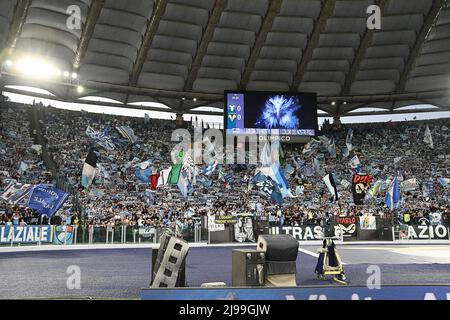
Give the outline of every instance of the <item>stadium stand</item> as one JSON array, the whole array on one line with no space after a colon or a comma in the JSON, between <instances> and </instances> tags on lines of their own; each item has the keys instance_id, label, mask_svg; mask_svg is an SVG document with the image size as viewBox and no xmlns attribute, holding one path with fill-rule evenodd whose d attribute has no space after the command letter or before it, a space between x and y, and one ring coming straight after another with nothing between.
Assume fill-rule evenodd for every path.
<instances>
[{"instance_id":1,"label":"stadium stand","mask_svg":"<svg viewBox=\"0 0 450 320\"><path fill-rule=\"evenodd\" d=\"M68 204L62 215L75 215L84 223L104 228L108 225L153 226L159 227L178 225L183 229L194 226L192 218L210 213L223 215L227 214L250 213L258 215L268 215L271 225L314 225L330 215L351 216L371 215L389 217L391 212L385 203L385 194L390 181L398 171L401 184L416 178L410 191L403 192L402 212L410 214L410 221L403 221L403 215L391 218L397 223L417 223L423 218L430 220L430 213L441 213L443 225L449 223L448 189L439 183L439 178L445 178L448 171L448 145L450 121L446 119L441 120L376 124L341 125L337 127L325 123L319 135L336 141L337 158L331 157L325 149L319 150L317 157L306 157L298 147L284 149L285 165L296 169L288 178L290 187L295 197L287 198L282 207L260 196L255 188L248 188L256 166L225 165L212 175L212 186L205 186L199 183L185 201L177 187L168 185L151 190L149 184L140 182L135 176L136 164L149 159L153 161L155 171L160 171L172 165L170 155L174 143L170 141L170 134L174 128L174 121L117 117L56 109L51 107L34 106L40 115L47 148L55 160L58 172L70 185L77 185L81 207L78 212ZM39 155L31 148L33 144L28 117L30 106L11 106L0 110L7 121L2 122L2 160L3 189L11 178L22 183L50 183L52 179ZM91 188L85 189L81 184L81 176L84 160L92 144L85 132L88 126L100 131L108 128L112 137L114 128L125 124L131 127L138 138L137 144L124 143L111 152L99 147L98 164L102 167ZM358 157L362 168L380 182L380 191L363 206L356 206L353 202L350 184L353 174L359 170L359 166L353 168L349 162L354 156ZM340 199L335 203L330 201L330 194L322 180L326 172L334 172ZM2 216L1 223L6 223L23 211L10 206ZM346 146L346 136L350 126L353 130L353 150L346 156L342 154ZM423 142L425 127L430 127L434 145L433 150ZM29 216L19 216L29 222ZM224 176L228 176L231 180L225 181Z\"/></svg>"}]
</instances>

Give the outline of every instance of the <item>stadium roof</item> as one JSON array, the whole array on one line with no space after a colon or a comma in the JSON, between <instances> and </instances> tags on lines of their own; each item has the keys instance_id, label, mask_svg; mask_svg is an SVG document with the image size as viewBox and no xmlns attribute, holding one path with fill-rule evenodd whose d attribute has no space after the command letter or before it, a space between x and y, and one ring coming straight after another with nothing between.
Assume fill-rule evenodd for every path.
<instances>
[{"instance_id":1,"label":"stadium roof","mask_svg":"<svg viewBox=\"0 0 450 320\"><path fill-rule=\"evenodd\" d=\"M382 108L388 113L396 113L398 108L413 104L433 104L439 108L429 110L450 110L450 0L250 0L132 0L1 0L0 5L0 44L3 60L26 53L45 57L60 69L78 73L78 80L86 89L82 95L106 97L125 103L148 101L164 103L177 112L189 112L196 107L208 105L223 108L223 89L301 91L318 92L319 108L332 116L347 114L351 111L353 115L370 114L374 112L354 112L359 108ZM74 86L68 86L61 81L37 82L14 75L2 73L3 85L29 85L47 89L60 99L71 101L81 97ZM369 30L366 26L368 6L375 3L381 8L381 30ZM81 9L81 29L68 29L68 7L75 4Z\"/></svg>"}]
</instances>

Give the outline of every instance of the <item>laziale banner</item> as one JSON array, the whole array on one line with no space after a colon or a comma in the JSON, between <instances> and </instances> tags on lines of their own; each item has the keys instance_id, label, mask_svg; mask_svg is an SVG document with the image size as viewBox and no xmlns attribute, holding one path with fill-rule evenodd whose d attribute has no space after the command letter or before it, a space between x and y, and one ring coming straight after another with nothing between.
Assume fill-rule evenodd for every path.
<instances>
[{"instance_id":1,"label":"laziale banner","mask_svg":"<svg viewBox=\"0 0 450 320\"><path fill-rule=\"evenodd\" d=\"M324 236L323 229L321 226L283 226L281 227L278 226L269 228L269 232L273 235L282 234L288 234L293 236L297 240L302 241L323 240Z\"/></svg>"},{"instance_id":2,"label":"laziale banner","mask_svg":"<svg viewBox=\"0 0 450 320\"><path fill-rule=\"evenodd\" d=\"M53 226L48 225L44 226L31 226L0 226L0 244L11 243L39 243L37 242L45 243L49 243L53 242Z\"/></svg>"}]
</instances>

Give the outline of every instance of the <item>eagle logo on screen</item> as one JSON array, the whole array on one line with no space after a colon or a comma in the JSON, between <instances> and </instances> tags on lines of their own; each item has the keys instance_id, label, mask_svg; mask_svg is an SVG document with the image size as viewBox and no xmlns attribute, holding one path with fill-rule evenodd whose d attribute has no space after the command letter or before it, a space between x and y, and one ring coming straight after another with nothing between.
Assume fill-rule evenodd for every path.
<instances>
[{"instance_id":1,"label":"eagle logo on screen","mask_svg":"<svg viewBox=\"0 0 450 320\"><path fill-rule=\"evenodd\" d=\"M283 95L275 95L266 100L265 104L264 104L262 113L255 123L256 127L260 128L275 129L295 129L299 127L299 119L296 113L302 107L299 103L297 98L293 97L286 97Z\"/></svg>"}]
</instances>

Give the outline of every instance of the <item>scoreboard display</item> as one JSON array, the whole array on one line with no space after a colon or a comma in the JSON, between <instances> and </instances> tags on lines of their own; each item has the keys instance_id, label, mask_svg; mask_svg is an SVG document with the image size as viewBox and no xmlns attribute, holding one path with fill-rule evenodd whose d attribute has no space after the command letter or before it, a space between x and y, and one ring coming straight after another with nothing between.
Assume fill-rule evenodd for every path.
<instances>
[{"instance_id":1,"label":"scoreboard display","mask_svg":"<svg viewBox=\"0 0 450 320\"><path fill-rule=\"evenodd\" d=\"M225 101L224 124L227 135L276 135L285 137L284 141L292 141L299 137L313 137L317 135L318 129L318 124L316 94L312 93L267 92L259 91L225 91Z\"/></svg>"}]
</instances>

